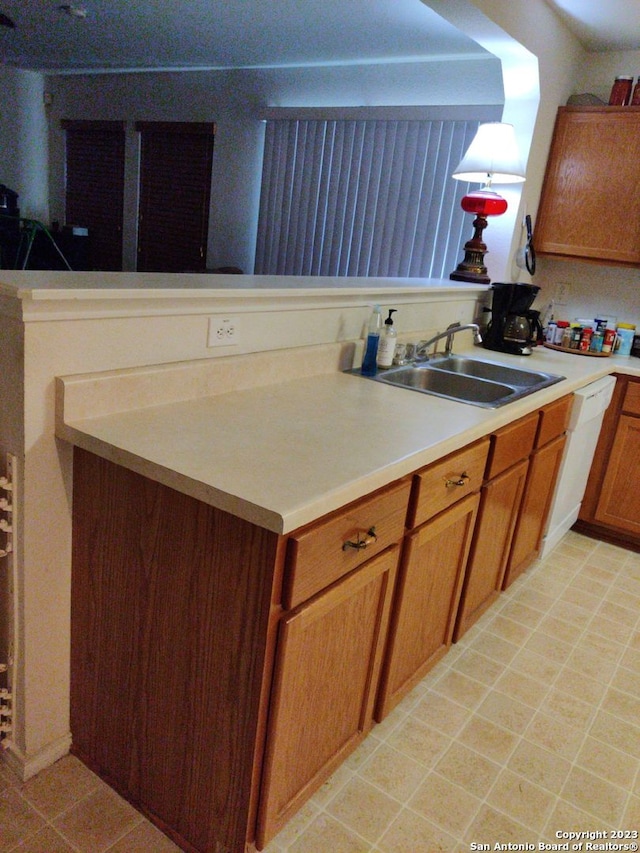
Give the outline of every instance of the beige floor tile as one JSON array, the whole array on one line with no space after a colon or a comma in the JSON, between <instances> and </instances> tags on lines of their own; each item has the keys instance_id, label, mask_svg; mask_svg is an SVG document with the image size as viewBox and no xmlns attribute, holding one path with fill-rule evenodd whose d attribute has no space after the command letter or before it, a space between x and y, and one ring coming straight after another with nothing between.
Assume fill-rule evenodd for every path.
<instances>
[{"instance_id":1,"label":"beige floor tile","mask_svg":"<svg viewBox=\"0 0 640 853\"><path fill-rule=\"evenodd\" d=\"M537 832L541 832L552 811L555 799L552 793L529 781L524 777L505 768L500 774L487 798L487 802L497 810L502 812L515 821Z\"/></svg>"},{"instance_id":2,"label":"beige floor tile","mask_svg":"<svg viewBox=\"0 0 640 853\"><path fill-rule=\"evenodd\" d=\"M551 616L543 618L539 626L539 630L548 636L569 644L573 646L583 632L584 626L568 623Z\"/></svg>"},{"instance_id":3,"label":"beige floor tile","mask_svg":"<svg viewBox=\"0 0 640 853\"><path fill-rule=\"evenodd\" d=\"M620 821L622 817L628 796L624 790L581 768L574 766L561 793L561 798L591 815L602 824L597 828L604 828L615 829L620 828Z\"/></svg>"},{"instance_id":4,"label":"beige floor tile","mask_svg":"<svg viewBox=\"0 0 640 853\"><path fill-rule=\"evenodd\" d=\"M534 652L550 660L563 664L572 652L573 646L559 639L555 636L545 633L542 626L532 634L524 645L524 649L528 651Z\"/></svg>"},{"instance_id":5,"label":"beige floor tile","mask_svg":"<svg viewBox=\"0 0 640 853\"><path fill-rule=\"evenodd\" d=\"M476 713L469 721L456 740L466 745L490 759L503 763L511 753L517 740L517 736L512 732L492 722Z\"/></svg>"},{"instance_id":6,"label":"beige floor tile","mask_svg":"<svg viewBox=\"0 0 640 853\"><path fill-rule=\"evenodd\" d=\"M581 730L585 730L595 713L594 705L557 688L553 688L547 695L540 709L549 716L557 718L571 726L577 727Z\"/></svg>"},{"instance_id":7,"label":"beige floor tile","mask_svg":"<svg viewBox=\"0 0 640 853\"><path fill-rule=\"evenodd\" d=\"M446 697L432 691L414 708L412 716L430 725L437 730L453 737L458 733L468 719L468 710L463 706Z\"/></svg>"},{"instance_id":8,"label":"beige floor tile","mask_svg":"<svg viewBox=\"0 0 640 853\"><path fill-rule=\"evenodd\" d=\"M619 666L611 682L612 687L630 694L640 699L640 673L626 668L627 667Z\"/></svg>"},{"instance_id":9,"label":"beige floor tile","mask_svg":"<svg viewBox=\"0 0 640 853\"><path fill-rule=\"evenodd\" d=\"M524 733L524 738L571 761L575 758L583 742L584 734L581 730L570 725L557 718L550 717L539 711L535 715Z\"/></svg>"},{"instance_id":10,"label":"beige floor tile","mask_svg":"<svg viewBox=\"0 0 640 853\"><path fill-rule=\"evenodd\" d=\"M534 743L523 739L518 744L509 759L508 766L514 772L534 783L553 793L558 795L571 770L571 763L566 759Z\"/></svg>"},{"instance_id":11,"label":"beige floor tile","mask_svg":"<svg viewBox=\"0 0 640 853\"><path fill-rule=\"evenodd\" d=\"M474 642L474 651L478 652L495 661L503 666L508 664L515 656L519 652L519 647L515 644L493 633L487 628Z\"/></svg>"},{"instance_id":12,"label":"beige floor tile","mask_svg":"<svg viewBox=\"0 0 640 853\"><path fill-rule=\"evenodd\" d=\"M549 685L554 681L561 669L562 665L558 662L546 658L533 651L526 649L521 649L511 662L511 668L544 684Z\"/></svg>"},{"instance_id":13,"label":"beige floor tile","mask_svg":"<svg viewBox=\"0 0 640 853\"><path fill-rule=\"evenodd\" d=\"M535 713L533 708L508 695L497 690L492 690L483 701L478 709L478 713L496 724L514 733L521 734L526 728Z\"/></svg>"},{"instance_id":14,"label":"beige floor tile","mask_svg":"<svg viewBox=\"0 0 640 853\"><path fill-rule=\"evenodd\" d=\"M436 762L451 744L451 738L418 719L410 717L389 736L387 744L429 768Z\"/></svg>"},{"instance_id":15,"label":"beige floor tile","mask_svg":"<svg viewBox=\"0 0 640 853\"><path fill-rule=\"evenodd\" d=\"M499 677L503 671L504 665L480 653L474 649L468 649L463 652L452 666L452 670L468 676L489 686L493 684Z\"/></svg>"},{"instance_id":16,"label":"beige floor tile","mask_svg":"<svg viewBox=\"0 0 640 853\"><path fill-rule=\"evenodd\" d=\"M27 801L21 797L17 790L12 786L6 788L0 795L0 853L7 853L18 844L45 827L45 821Z\"/></svg>"},{"instance_id":17,"label":"beige floor tile","mask_svg":"<svg viewBox=\"0 0 640 853\"><path fill-rule=\"evenodd\" d=\"M123 838L113 846L109 848L108 853L180 853L180 848L176 845L166 836L146 821L137 826Z\"/></svg>"},{"instance_id":18,"label":"beige floor tile","mask_svg":"<svg viewBox=\"0 0 640 853\"><path fill-rule=\"evenodd\" d=\"M467 827L477 814L482 804L482 800L459 787L449 780L436 773L430 773L410 801L409 806L430 821L459 838L463 836Z\"/></svg>"},{"instance_id":19,"label":"beige floor tile","mask_svg":"<svg viewBox=\"0 0 640 853\"><path fill-rule=\"evenodd\" d=\"M318 815L322 809L312 800L304 804L301 808L285 826L272 842L269 843L265 849L265 853L278 853L282 850L287 850L289 846L295 843Z\"/></svg>"},{"instance_id":20,"label":"beige floor tile","mask_svg":"<svg viewBox=\"0 0 640 853\"><path fill-rule=\"evenodd\" d=\"M80 800L99 787L100 783L96 776L77 759L72 756L66 756L22 785L21 791L23 796L41 813L49 820L74 805Z\"/></svg>"},{"instance_id":21,"label":"beige floor tile","mask_svg":"<svg viewBox=\"0 0 640 853\"><path fill-rule=\"evenodd\" d=\"M533 708L538 708L550 688L543 682L508 667L503 673L496 683L495 688L501 692Z\"/></svg>"},{"instance_id":22,"label":"beige floor tile","mask_svg":"<svg viewBox=\"0 0 640 853\"><path fill-rule=\"evenodd\" d=\"M22 844L15 848L10 848L17 853L75 853L76 849L63 839L51 826L48 825L34 835L29 836ZM147 853L153 853L152 849L144 852Z\"/></svg>"},{"instance_id":23,"label":"beige floor tile","mask_svg":"<svg viewBox=\"0 0 640 853\"><path fill-rule=\"evenodd\" d=\"M376 842L386 830L402 808L402 804L375 787L361 780L356 779L346 785L329 804L326 810L348 828L352 830L372 844Z\"/></svg>"},{"instance_id":24,"label":"beige floor tile","mask_svg":"<svg viewBox=\"0 0 640 853\"><path fill-rule=\"evenodd\" d=\"M446 697L469 709L475 708L483 698L487 691L487 687L479 682L454 671L448 671L438 682L435 686L434 690Z\"/></svg>"},{"instance_id":25,"label":"beige floor tile","mask_svg":"<svg viewBox=\"0 0 640 853\"><path fill-rule=\"evenodd\" d=\"M417 853L421 851L432 853L448 853L455 849L456 843L453 837L416 813L408 810L403 810L393 823L378 845L378 849L384 853ZM321 852L328 853L328 848Z\"/></svg>"},{"instance_id":26,"label":"beige floor tile","mask_svg":"<svg viewBox=\"0 0 640 853\"><path fill-rule=\"evenodd\" d=\"M640 710L637 696L631 694L614 688L610 688L602 700L601 707L603 711L614 715L626 720L631 723L640 723Z\"/></svg>"},{"instance_id":27,"label":"beige floor tile","mask_svg":"<svg viewBox=\"0 0 640 853\"><path fill-rule=\"evenodd\" d=\"M621 826L626 830L636 830L640 831L640 796L633 796L630 797L621 822Z\"/></svg>"},{"instance_id":28,"label":"beige floor tile","mask_svg":"<svg viewBox=\"0 0 640 853\"><path fill-rule=\"evenodd\" d=\"M489 845L487 849L494 850L496 844L506 845L511 844L518 845L533 844L535 850L539 839L539 834L531 830L486 803L481 809L478 815L466 833L466 840L470 843Z\"/></svg>"},{"instance_id":29,"label":"beige floor tile","mask_svg":"<svg viewBox=\"0 0 640 853\"><path fill-rule=\"evenodd\" d=\"M502 614L498 613L490 622L490 629L491 633L511 643L519 646L523 644L531 633L533 629Z\"/></svg>"},{"instance_id":30,"label":"beige floor tile","mask_svg":"<svg viewBox=\"0 0 640 853\"><path fill-rule=\"evenodd\" d=\"M500 611L500 615L521 624L526 627L533 629L539 625L545 616L544 612L534 608L517 600L512 600L504 605Z\"/></svg>"},{"instance_id":31,"label":"beige floor tile","mask_svg":"<svg viewBox=\"0 0 640 853\"><path fill-rule=\"evenodd\" d=\"M564 800L558 800L547 823L544 834L547 841L559 843L565 839L558 838L558 833L579 832L591 832L602 827L595 825L594 817Z\"/></svg>"},{"instance_id":32,"label":"beige floor tile","mask_svg":"<svg viewBox=\"0 0 640 853\"><path fill-rule=\"evenodd\" d=\"M637 758L640 758L640 727L600 709L596 715L590 730L590 735L622 751L626 751Z\"/></svg>"},{"instance_id":33,"label":"beige floor tile","mask_svg":"<svg viewBox=\"0 0 640 853\"><path fill-rule=\"evenodd\" d=\"M359 776L378 787L390 796L404 802L412 795L419 785L424 773L424 766L410 758L405 754L386 745L382 744L360 769Z\"/></svg>"},{"instance_id":34,"label":"beige floor tile","mask_svg":"<svg viewBox=\"0 0 640 853\"><path fill-rule=\"evenodd\" d=\"M97 789L75 806L52 821L53 827L82 853L101 853L133 829L142 819L141 815L102 783Z\"/></svg>"},{"instance_id":35,"label":"beige floor tile","mask_svg":"<svg viewBox=\"0 0 640 853\"><path fill-rule=\"evenodd\" d=\"M606 780L631 791L632 786L640 765L640 759L636 758L625 751L619 750L593 737L588 737L577 756L576 764L590 771Z\"/></svg>"},{"instance_id":36,"label":"beige floor tile","mask_svg":"<svg viewBox=\"0 0 640 853\"><path fill-rule=\"evenodd\" d=\"M568 667L589 677L602 682L608 683L615 673L616 667L616 662L602 657L595 651L591 649L583 647L575 647L566 663Z\"/></svg>"},{"instance_id":37,"label":"beige floor tile","mask_svg":"<svg viewBox=\"0 0 640 853\"><path fill-rule=\"evenodd\" d=\"M479 754L462 744L455 742L436 765L436 771L468 792L477 797L484 797L500 772L500 765Z\"/></svg>"},{"instance_id":38,"label":"beige floor tile","mask_svg":"<svg viewBox=\"0 0 640 853\"><path fill-rule=\"evenodd\" d=\"M369 843L349 830L329 815L320 814L301 835L299 839L288 848L293 853L332 853L369 853L371 848Z\"/></svg>"},{"instance_id":39,"label":"beige floor tile","mask_svg":"<svg viewBox=\"0 0 640 853\"><path fill-rule=\"evenodd\" d=\"M640 651L635 648L629 648L624 652L620 661L620 665L633 671L640 672Z\"/></svg>"},{"instance_id":40,"label":"beige floor tile","mask_svg":"<svg viewBox=\"0 0 640 853\"><path fill-rule=\"evenodd\" d=\"M581 699L595 706L598 705L608 689L606 683L591 678L566 666L562 669L560 674L555 681L552 689L567 693L576 698Z\"/></svg>"}]
</instances>

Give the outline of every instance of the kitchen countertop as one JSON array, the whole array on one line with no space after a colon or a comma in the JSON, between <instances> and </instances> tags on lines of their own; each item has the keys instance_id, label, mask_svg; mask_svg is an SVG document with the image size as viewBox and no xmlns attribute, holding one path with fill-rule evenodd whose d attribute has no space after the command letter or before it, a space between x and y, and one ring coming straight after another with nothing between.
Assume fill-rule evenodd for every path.
<instances>
[{"instance_id":1,"label":"kitchen countertop","mask_svg":"<svg viewBox=\"0 0 640 853\"><path fill-rule=\"evenodd\" d=\"M94 377L59 377L57 436L65 440L277 533L286 533L402 477L524 415L611 372L640 375L640 359L623 357L593 358L536 348L530 357L518 357L475 348L465 353L479 358L564 375L566 380L497 409L485 409L375 382L327 366L325 372L279 378L277 369L253 388L236 380L200 395L144 405L144 394L133 394L128 404L91 416L91 402L72 410L69 394ZM134 370L101 375L89 384L129 382L136 379ZM224 368L232 375L239 359L229 358ZM148 368L141 373L142 381L151 374ZM262 367L268 355L259 354ZM204 370L200 362L194 369Z\"/></svg>"}]
</instances>

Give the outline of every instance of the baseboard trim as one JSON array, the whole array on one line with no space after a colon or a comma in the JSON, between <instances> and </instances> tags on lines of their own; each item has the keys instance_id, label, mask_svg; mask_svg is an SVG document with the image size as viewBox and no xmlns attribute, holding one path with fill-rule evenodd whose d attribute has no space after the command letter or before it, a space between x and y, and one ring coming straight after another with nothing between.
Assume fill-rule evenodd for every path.
<instances>
[{"instance_id":1,"label":"baseboard trim","mask_svg":"<svg viewBox=\"0 0 640 853\"><path fill-rule=\"evenodd\" d=\"M71 745L71 735L68 734L49 744L35 754L27 756L10 740L5 750L0 750L0 758L21 781L26 781L38 773L69 753Z\"/></svg>"}]
</instances>

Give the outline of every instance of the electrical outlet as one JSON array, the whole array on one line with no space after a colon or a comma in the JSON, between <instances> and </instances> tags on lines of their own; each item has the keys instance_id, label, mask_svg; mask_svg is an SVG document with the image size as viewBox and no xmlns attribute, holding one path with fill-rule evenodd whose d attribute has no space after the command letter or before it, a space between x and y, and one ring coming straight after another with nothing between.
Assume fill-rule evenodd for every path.
<instances>
[{"instance_id":1,"label":"electrical outlet","mask_svg":"<svg viewBox=\"0 0 640 853\"><path fill-rule=\"evenodd\" d=\"M207 347L221 346L235 346L239 343L238 339L239 335L237 318L222 316L218 317L209 317L208 328Z\"/></svg>"},{"instance_id":2,"label":"electrical outlet","mask_svg":"<svg viewBox=\"0 0 640 853\"><path fill-rule=\"evenodd\" d=\"M556 284L554 303L557 305L566 306L570 297L571 286L567 283L560 282Z\"/></svg>"}]
</instances>

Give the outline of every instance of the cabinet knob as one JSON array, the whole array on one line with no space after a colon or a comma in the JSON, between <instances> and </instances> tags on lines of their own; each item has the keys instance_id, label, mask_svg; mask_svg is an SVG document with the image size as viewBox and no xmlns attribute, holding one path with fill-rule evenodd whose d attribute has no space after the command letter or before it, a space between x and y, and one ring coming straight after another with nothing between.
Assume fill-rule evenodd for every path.
<instances>
[{"instance_id":1,"label":"cabinet knob","mask_svg":"<svg viewBox=\"0 0 640 853\"><path fill-rule=\"evenodd\" d=\"M445 478L445 485L447 488L452 487L458 487L465 486L469 482L470 478L467 473L463 472L458 479Z\"/></svg>"},{"instance_id":2,"label":"cabinet knob","mask_svg":"<svg viewBox=\"0 0 640 853\"><path fill-rule=\"evenodd\" d=\"M355 542L348 540L343 543L342 550L345 551L351 548L358 550L362 550L366 548L377 541L377 536L374 526L371 526L362 539L359 533Z\"/></svg>"}]
</instances>

